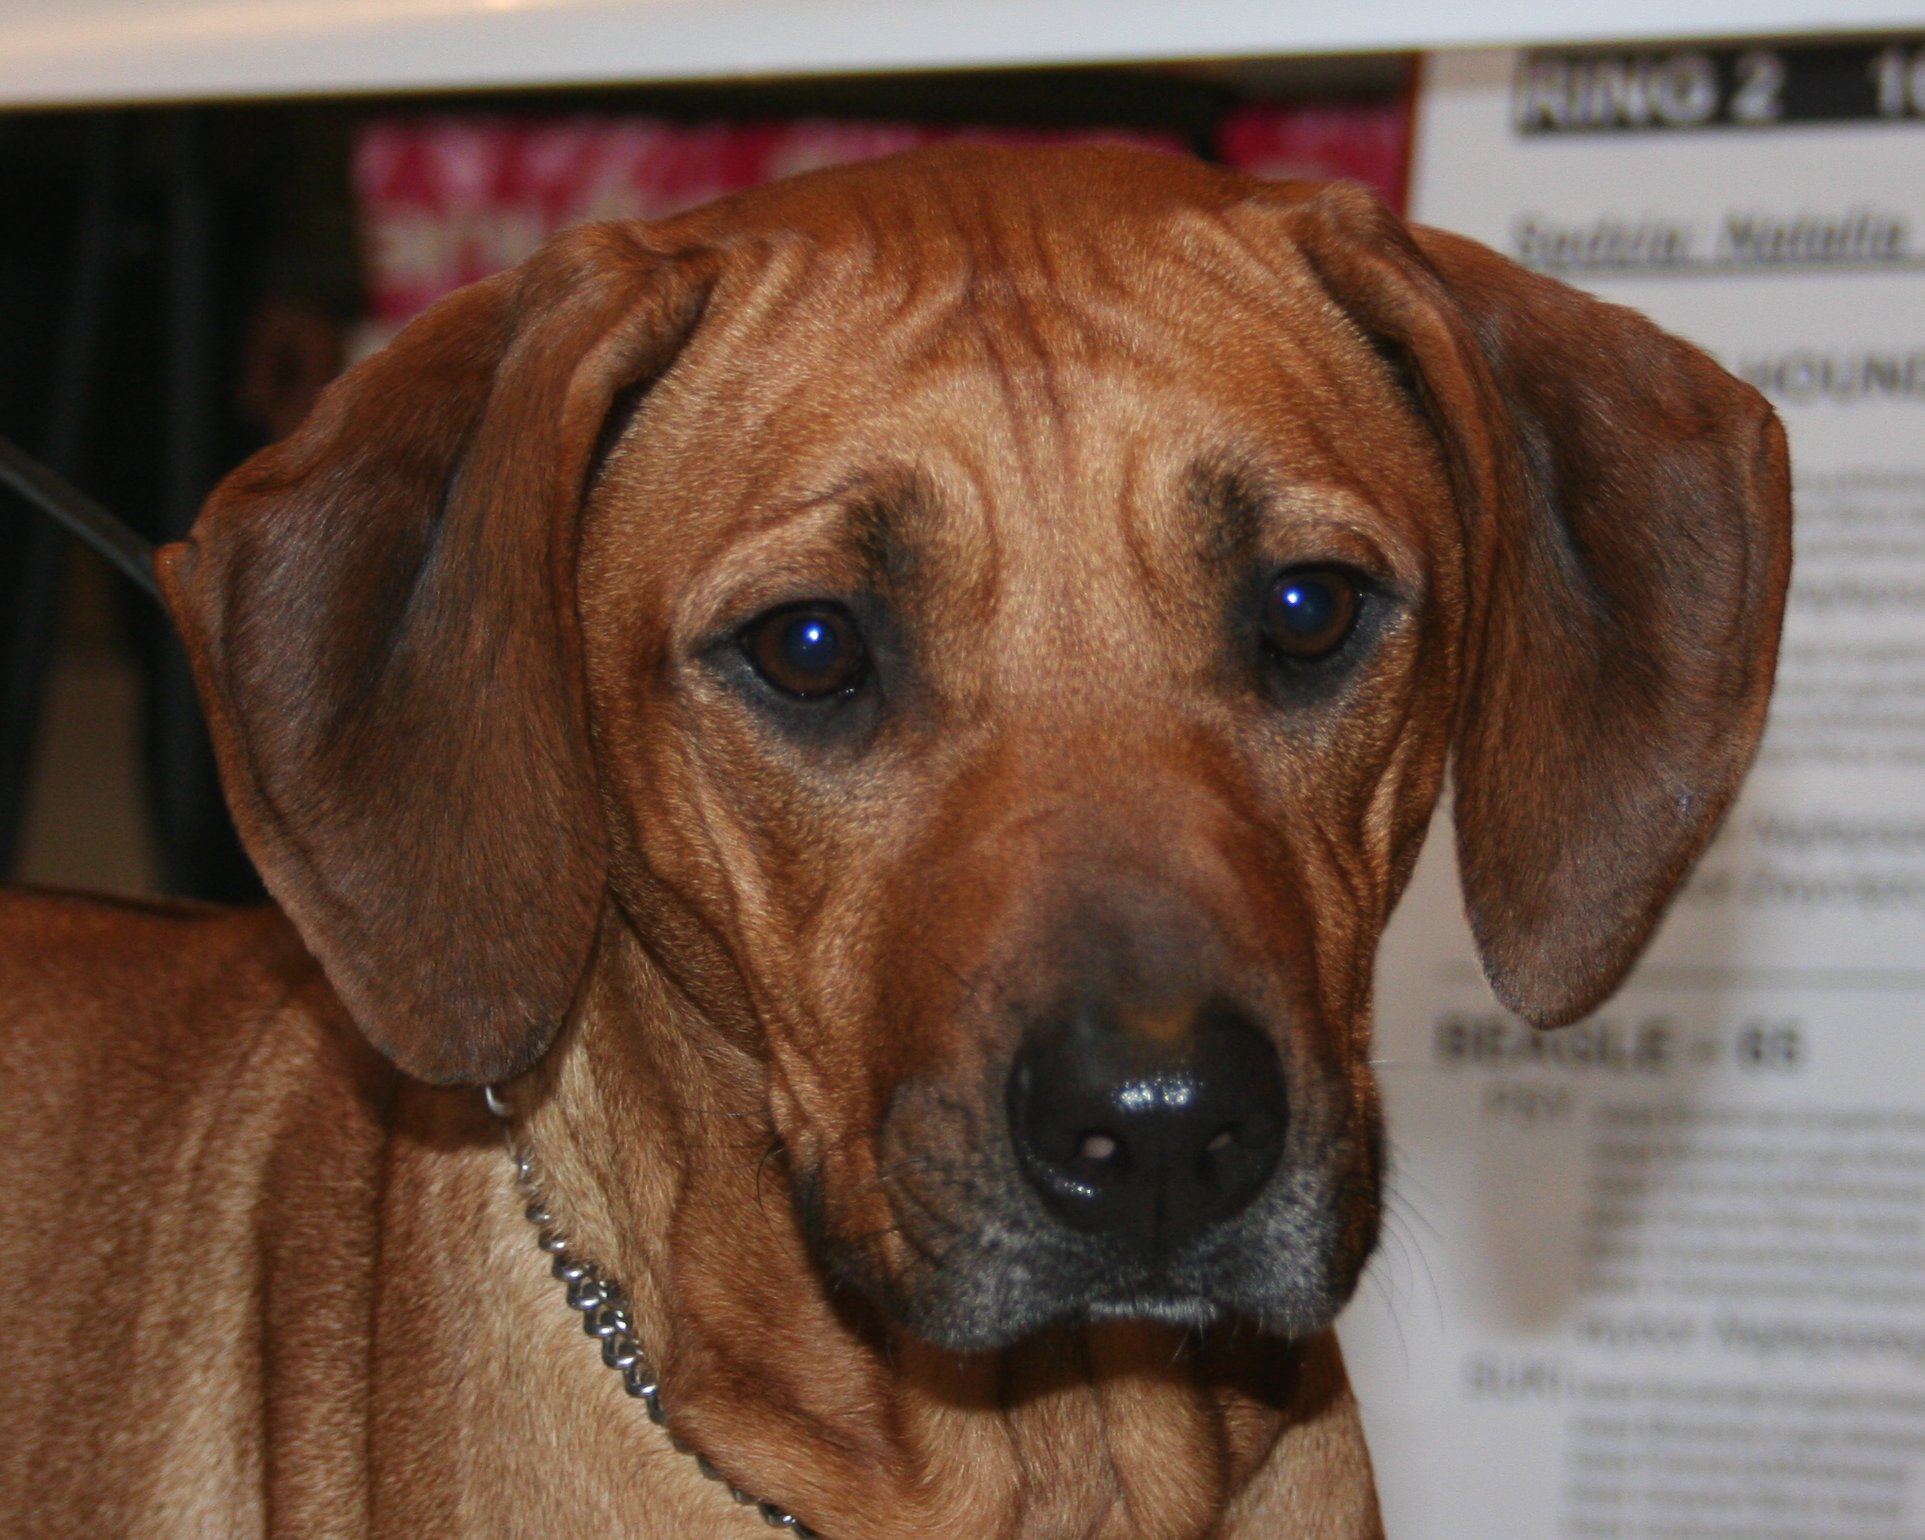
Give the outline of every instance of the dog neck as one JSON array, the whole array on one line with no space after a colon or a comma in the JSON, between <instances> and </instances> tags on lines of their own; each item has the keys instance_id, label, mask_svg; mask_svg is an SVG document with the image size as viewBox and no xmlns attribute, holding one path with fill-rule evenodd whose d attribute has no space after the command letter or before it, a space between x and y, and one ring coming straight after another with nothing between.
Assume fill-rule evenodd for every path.
<instances>
[{"instance_id":1,"label":"dog neck","mask_svg":"<svg viewBox=\"0 0 1925 1540\"><path fill-rule=\"evenodd\" d=\"M520 1133L538 1154L555 1223L626 1287L636 1335L659 1372L672 1433L701 1453L728 1483L791 1512L831 1540L892 1536L1200 1536L1228 1533L1225 1516L1259 1502L1266 1525L1284 1514L1266 1476L1288 1466L1291 1488L1313 1492L1355 1491L1362 1445L1332 1339L1298 1345L1229 1330L1200 1339L1148 1322L1056 1328L1001 1352L962 1355L937 1349L902 1333L866 1302L832 1290L811 1258L752 1066L723 1045L626 932L605 937L581 1010L541 1069L514 1089ZM639 1404L623 1406L612 1382L602 1393L632 1417L634 1438L662 1441ZM1341 1481L1311 1474L1304 1459L1342 1463ZM580 1338L579 1352L604 1376L594 1343ZM712 1488L719 1518L728 1494Z\"/></svg>"}]
</instances>

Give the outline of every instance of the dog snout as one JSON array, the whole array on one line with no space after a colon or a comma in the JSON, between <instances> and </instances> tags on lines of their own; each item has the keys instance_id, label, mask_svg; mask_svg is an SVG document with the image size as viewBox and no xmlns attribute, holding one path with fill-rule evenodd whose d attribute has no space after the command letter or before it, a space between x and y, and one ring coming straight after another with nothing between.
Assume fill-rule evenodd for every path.
<instances>
[{"instance_id":1,"label":"dog snout","mask_svg":"<svg viewBox=\"0 0 1925 1540\"><path fill-rule=\"evenodd\" d=\"M1129 1010L1107 1000L1085 999L1028 1033L1014 1057L1006 1086L1009 1125L1021 1172L1048 1211L1064 1225L1087 1234L1117 1238L1152 1263L1211 1225L1231 1218L1249 1206L1276 1169L1282 1153L1289 1109L1278 1050L1249 1013L1221 1000L1156 1012Z\"/></svg>"}]
</instances>

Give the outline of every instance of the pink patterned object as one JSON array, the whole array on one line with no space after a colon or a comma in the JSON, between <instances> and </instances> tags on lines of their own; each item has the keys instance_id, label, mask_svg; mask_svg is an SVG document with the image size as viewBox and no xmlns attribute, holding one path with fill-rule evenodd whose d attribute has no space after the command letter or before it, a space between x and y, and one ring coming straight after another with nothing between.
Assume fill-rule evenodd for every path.
<instances>
[{"instance_id":1,"label":"pink patterned object","mask_svg":"<svg viewBox=\"0 0 1925 1540\"><path fill-rule=\"evenodd\" d=\"M1250 106L1231 114L1219 128L1217 144L1220 159L1231 168L1269 179L1354 180L1373 188L1393 210L1404 211L1411 139L1412 105L1408 93L1386 100Z\"/></svg>"},{"instance_id":2,"label":"pink patterned object","mask_svg":"<svg viewBox=\"0 0 1925 1540\"><path fill-rule=\"evenodd\" d=\"M1182 153L1188 147L1178 135L1155 132L985 128L820 120L682 124L640 117L539 119L449 116L377 120L364 129L357 144L354 171L372 319L387 333L452 290L523 260L559 229L586 219L665 216L780 177L948 140L1011 145L1107 142Z\"/></svg>"}]
</instances>

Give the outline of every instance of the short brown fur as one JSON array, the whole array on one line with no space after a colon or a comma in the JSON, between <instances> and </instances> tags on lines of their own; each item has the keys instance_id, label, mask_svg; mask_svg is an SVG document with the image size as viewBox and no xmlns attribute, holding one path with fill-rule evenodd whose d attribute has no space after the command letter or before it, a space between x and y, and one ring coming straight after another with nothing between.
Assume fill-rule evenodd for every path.
<instances>
[{"instance_id":1,"label":"short brown fur","mask_svg":"<svg viewBox=\"0 0 1925 1540\"><path fill-rule=\"evenodd\" d=\"M1543 1025L1582 1015L1616 985L1733 795L1763 721L1789 558L1784 438L1761 399L1683 343L1458 238L1404 227L1358 190L1254 183L1172 157L948 151L799 179L662 224L590 227L434 310L330 391L306 426L232 475L160 570L201 680L234 814L280 908L249 914L20 895L0 904L0 1085L5 1085L0 1502L16 1535L723 1535L761 1530L629 1403L560 1305L475 1085L503 1081L570 1234L628 1286L679 1433L727 1476L837 1539L1175 1540L1380 1534L1364 1442L1330 1328L1375 1239L1379 1132L1367 1052L1372 957L1453 767L1467 906L1499 995ZM1088 978L1127 982L1146 1035L1169 1034L1169 1003L1233 985L1267 1024L1290 1086L1290 1134L1266 1231L1212 1264L1229 1303L1208 1326L1064 1317L1010 1259L1048 1230L1007 1174L998 1087L1025 1024ZM873 624L874 688L835 717L769 695L734 640L756 614L821 595L849 595ZM1242 578L1313 562L1367 575L1372 619L1338 670L1279 672L1256 642Z\"/></svg>"}]
</instances>

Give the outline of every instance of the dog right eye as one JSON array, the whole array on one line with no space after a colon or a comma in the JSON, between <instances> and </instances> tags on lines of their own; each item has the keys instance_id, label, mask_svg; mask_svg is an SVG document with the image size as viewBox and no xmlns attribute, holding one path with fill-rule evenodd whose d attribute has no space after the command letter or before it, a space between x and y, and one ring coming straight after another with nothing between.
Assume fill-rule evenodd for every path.
<instances>
[{"instance_id":1,"label":"dog right eye","mask_svg":"<svg viewBox=\"0 0 1925 1540\"><path fill-rule=\"evenodd\" d=\"M771 686L796 699L815 701L851 695L860 687L868 673L868 650L852 617L838 605L807 603L774 610L750 622L740 634L740 645L756 673Z\"/></svg>"},{"instance_id":2,"label":"dog right eye","mask_svg":"<svg viewBox=\"0 0 1925 1540\"><path fill-rule=\"evenodd\" d=\"M1306 567L1289 569L1276 579L1266 600L1262 623L1266 644L1281 658L1303 662L1317 662L1334 654L1349 637L1363 602L1358 583L1350 574L1338 568Z\"/></svg>"}]
</instances>

